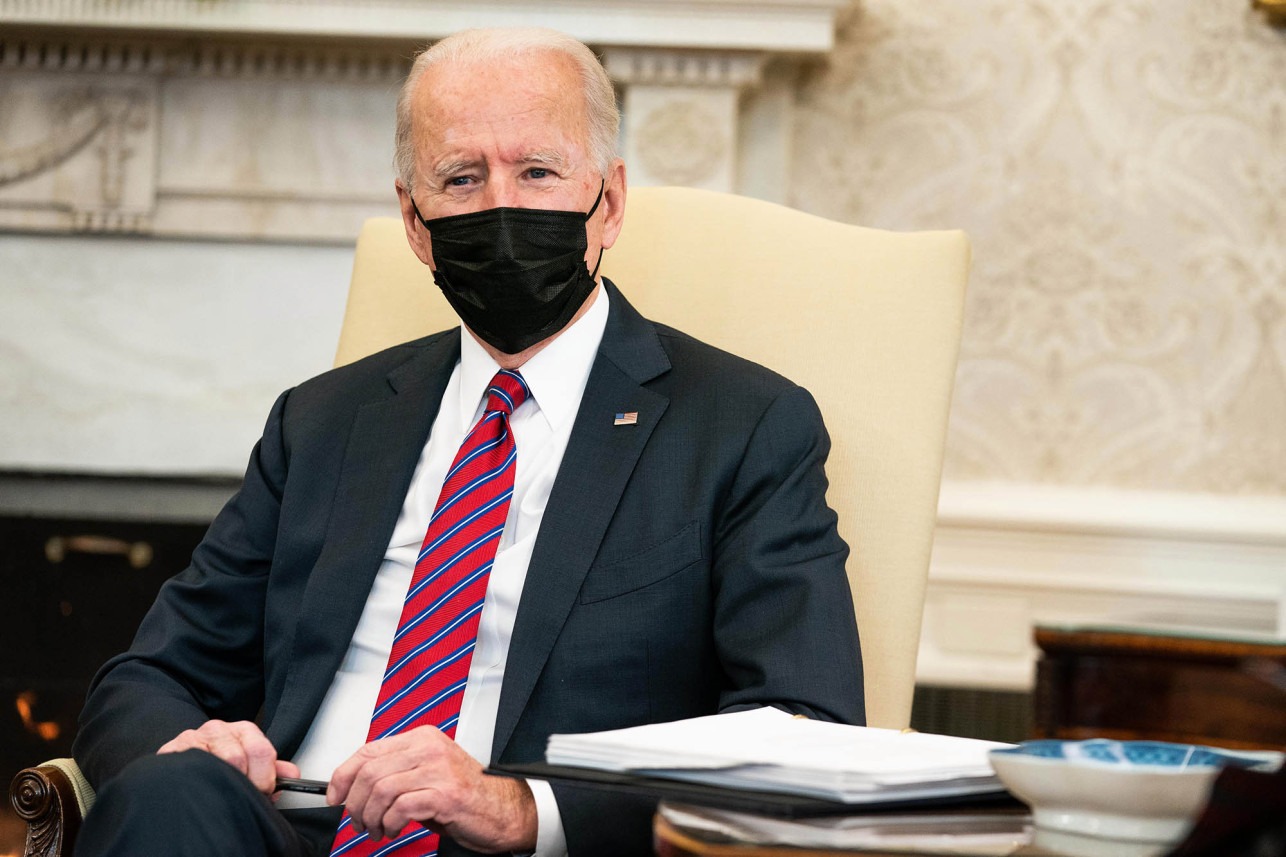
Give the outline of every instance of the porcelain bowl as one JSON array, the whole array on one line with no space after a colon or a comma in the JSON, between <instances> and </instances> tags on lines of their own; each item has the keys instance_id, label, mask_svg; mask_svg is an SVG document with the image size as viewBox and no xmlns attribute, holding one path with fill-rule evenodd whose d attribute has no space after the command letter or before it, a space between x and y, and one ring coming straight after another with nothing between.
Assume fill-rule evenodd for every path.
<instances>
[{"instance_id":1,"label":"porcelain bowl","mask_svg":"<svg viewBox=\"0 0 1286 857\"><path fill-rule=\"evenodd\" d=\"M1283 761L1280 753L1244 752L1165 742L1094 739L1086 741L1037 740L990 752L990 762L1005 787L1031 807L1035 827L1101 838L1150 843L1172 843L1184 838L1207 801L1214 778L1225 765L1274 771Z\"/></svg>"}]
</instances>

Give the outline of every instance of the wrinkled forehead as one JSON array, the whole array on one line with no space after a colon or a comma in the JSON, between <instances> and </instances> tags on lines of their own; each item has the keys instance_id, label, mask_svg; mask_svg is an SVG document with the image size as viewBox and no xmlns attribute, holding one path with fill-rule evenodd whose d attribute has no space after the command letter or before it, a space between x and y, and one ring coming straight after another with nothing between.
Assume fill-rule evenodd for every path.
<instances>
[{"instance_id":1,"label":"wrinkled forehead","mask_svg":"<svg viewBox=\"0 0 1286 857\"><path fill-rule=\"evenodd\" d=\"M412 122L418 154L433 156L432 150L491 139L502 145L525 149L568 149L563 154L569 158L583 157L588 144L588 121L583 87L574 60L554 51L535 51L512 57L488 61L446 60L426 69L414 90Z\"/></svg>"}]
</instances>

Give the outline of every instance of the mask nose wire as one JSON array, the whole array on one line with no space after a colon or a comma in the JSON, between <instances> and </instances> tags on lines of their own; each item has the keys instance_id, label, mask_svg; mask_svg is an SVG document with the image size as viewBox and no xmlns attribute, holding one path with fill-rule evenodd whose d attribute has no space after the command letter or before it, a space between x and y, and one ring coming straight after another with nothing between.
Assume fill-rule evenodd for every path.
<instances>
[{"instance_id":1,"label":"mask nose wire","mask_svg":"<svg viewBox=\"0 0 1286 857\"><path fill-rule=\"evenodd\" d=\"M593 205L590 210L585 216L586 221L592 218L598 207L602 199L605 186L605 178L600 182L600 189ZM408 194L411 200L414 212L418 220L426 229L430 228L428 222L419 211L413 195Z\"/></svg>"}]
</instances>

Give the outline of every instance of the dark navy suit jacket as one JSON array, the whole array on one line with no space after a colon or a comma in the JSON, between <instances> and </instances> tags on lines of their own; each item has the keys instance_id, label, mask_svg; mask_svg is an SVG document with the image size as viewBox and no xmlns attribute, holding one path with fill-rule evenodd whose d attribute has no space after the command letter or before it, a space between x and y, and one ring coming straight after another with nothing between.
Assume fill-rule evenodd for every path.
<instances>
[{"instance_id":1,"label":"dark navy suit jacket","mask_svg":"<svg viewBox=\"0 0 1286 857\"><path fill-rule=\"evenodd\" d=\"M548 734L609 729L771 703L809 716L851 723L864 721L860 652L844 565L848 552L825 500L828 437L810 393L767 370L641 317L609 282L610 316L538 535L514 626L495 730L494 762L541 761ZM74 751L92 784L101 784L132 760L208 719L258 719L282 758L291 758L304 736L350 642L459 352L459 329L400 345L307 381L278 398L250 460L242 488L215 519L188 568L165 585L128 652L108 662L93 681ZM650 853L647 801L558 786L555 790L572 854ZM637 411L637 425L614 426L616 413Z\"/></svg>"}]
</instances>

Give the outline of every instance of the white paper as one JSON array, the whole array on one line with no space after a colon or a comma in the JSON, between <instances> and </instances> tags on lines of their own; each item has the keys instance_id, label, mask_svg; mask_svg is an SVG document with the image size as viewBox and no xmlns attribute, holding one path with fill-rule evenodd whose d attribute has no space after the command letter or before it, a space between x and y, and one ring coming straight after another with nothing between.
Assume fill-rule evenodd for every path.
<instances>
[{"instance_id":1,"label":"white paper","mask_svg":"<svg viewBox=\"0 0 1286 857\"><path fill-rule=\"evenodd\" d=\"M733 787L805 794L857 803L902 798L958 795L994 791L1000 788L987 757L988 751L1012 745L972 739L845 725L797 718L773 708L760 709L581 735L551 735L545 759L550 764L639 773Z\"/></svg>"}]
</instances>

